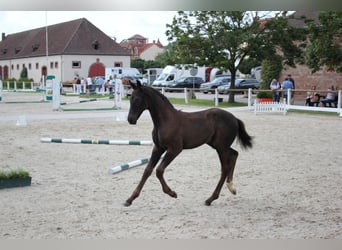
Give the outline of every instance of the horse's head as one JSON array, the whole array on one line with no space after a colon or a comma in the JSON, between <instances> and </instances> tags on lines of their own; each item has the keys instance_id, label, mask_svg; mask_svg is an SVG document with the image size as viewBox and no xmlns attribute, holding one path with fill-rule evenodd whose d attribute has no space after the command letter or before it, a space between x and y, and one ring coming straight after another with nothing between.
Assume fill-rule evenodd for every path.
<instances>
[{"instance_id":1,"label":"horse's head","mask_svg":"<svg viewBox=\"0 0 342 250\"><path fill-rule=\"evenodd\" d=\"M133 90L130 101L130 107L128 115L128 122L131 124L136 124L137 121L144 110L148 108L146 102L144 98L143 86L141 84L139 80L137 80L134 82L130 80L130 84L133 89Z\"/></svg>"}]
</instances>

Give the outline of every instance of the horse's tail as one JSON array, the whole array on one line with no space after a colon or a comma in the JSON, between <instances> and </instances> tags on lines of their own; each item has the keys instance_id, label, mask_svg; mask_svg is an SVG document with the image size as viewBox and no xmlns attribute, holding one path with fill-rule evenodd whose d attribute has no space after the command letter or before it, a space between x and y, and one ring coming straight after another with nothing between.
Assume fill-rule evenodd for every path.
<instances>
[{"instance_id":1,"label":"horse's tail","mask_svg":"<svg viewBox=\"0 0 342 250\"><path fill-rule=\"evenodd\" d=\"M253 139L247 132L244 124L241 120L237 119L238 123L238 139L241 144L243 148L247 149L248 148L252 148L252 139Z\"/></svg>"}]
</instances>

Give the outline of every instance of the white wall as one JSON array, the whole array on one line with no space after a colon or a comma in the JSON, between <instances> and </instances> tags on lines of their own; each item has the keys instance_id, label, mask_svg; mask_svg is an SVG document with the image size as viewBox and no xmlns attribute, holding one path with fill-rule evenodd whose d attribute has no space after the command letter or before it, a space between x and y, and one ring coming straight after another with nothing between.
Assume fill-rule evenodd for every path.
<instances>
[{"instance_id":1,"label":"white wall","mask_svg":"<svg viewBox=\"0 0 342 250\"><path fill-rule=\"evenodd\" d=\"M95 55L55 55L55 56L41 57L24 58L11 60L1 60L0 65L3 68L8 65L8 74L9 78L14 78L19 79L24 64L28 71L28 78L33 78L35 83L37 83L40 81L43 67L47 67L47 75L55 75L57 79L63 82L73 80L76 75L87 77L90 66L94 63L99 59L99 62L104 64L105 67L114 67L114 63L122 63L122 67L130 67L130 56L117 56ZM81 68L72 68L72 61L81 61ZM53 66L51 69L50 65L52 61ZM38 63L38 69L36 69L36 63ZM55 67L56 62L58 67L56 69ZM29 64L31 64L31 69L29 69ZM19 65L19 69L17 69L17 64ZM13 64L13 71L11 65Z\"/></svg>"}]
</instances>

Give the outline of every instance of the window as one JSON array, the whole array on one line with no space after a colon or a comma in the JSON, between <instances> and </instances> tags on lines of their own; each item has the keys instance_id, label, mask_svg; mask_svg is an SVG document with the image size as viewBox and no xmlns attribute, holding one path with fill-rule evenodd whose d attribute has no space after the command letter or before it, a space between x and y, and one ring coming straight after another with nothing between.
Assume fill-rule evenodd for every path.
<instances>
[{"instance_id":1,"label":"window","mask_svg":"<svg viewBox=\"0 0 342 250\"><path fill-rule=\"evenodd\" d=\"M30 62L28 65L29 70L31 70L32 66Z\"/></svg>"},{"instance_id":2,"label":"window","mask_svg":"<svg viewBox=\"0 0 342 250\"><path fill-rule=\"evenodd\" d=\"M114 62L114 67L122 67L122 62Z\"/></svg>"},{"instance_id":3,"label":"window","mask_svg":"<svg viewBox=\"0 0 342 250\"><path fill-rule=\"evenodd\" d=\"M19 70L19 64L16 65L17 70Z\"/></svg>"},{"instance_id":4,"label":"window","mask_svg":"<svg viewBox=\"0 0 342 250\"><path fill-rule=\"evenodd\" d=\"M92 47L96 50L98 50L100 46L98 41L96 40L92 43Z\"/></svg>"},{"instance_id":5,"label":"window","mask_svg":"<svg viewBox=\"0 0 342 250\"><path fill-rule=\"evenodd\" d=\"M50 69L53 69L54 63L52 62L50 62Z\"/></svg>"},{"instance_id":6,"label":"window","mask_svg":"<svg viewBox=\"0 0 342 250\"><path fill-rule=\"evenodd\" d=\"M39 69L39 63L36 63L36 69Z\"/></svg>"},{"instance_id":7,"label":"window","mask_svg":"<svg viewBox=\"0 0 342 250\"><path fill-rule=\"evenodd\" d=\"M81 62L79 61L72 61L72 68L81 68Z\"/></svg>"},{"instance_id":8,"label":"window","mask_svg":"<svg viewBox=\"0 0 342 250\"><path fill-rule=\"evenodd\" d=\"M14 65L12 63L11 68L11 70L14 70Z\"/></svg>"},{"instance_id":9,"label":"window","mask_svg":"<svg viewBox=\"0 0 342 250\"><path fill-rule=\"evenodd\" d=\"M55 62L55 67L57 70L58 66L58 62Z\"/></svg>"}]
</instances>

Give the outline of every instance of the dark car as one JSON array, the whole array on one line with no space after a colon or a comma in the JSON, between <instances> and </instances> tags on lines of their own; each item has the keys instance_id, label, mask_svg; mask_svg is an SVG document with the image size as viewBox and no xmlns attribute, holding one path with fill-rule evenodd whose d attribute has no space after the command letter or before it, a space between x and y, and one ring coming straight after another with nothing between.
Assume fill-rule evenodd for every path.
<instances>
[{"instance_id":1,"label":"dark car","mask_svg":"<svg viewBox=\"0 0 342 250\"><path fill-rule=\"evenodd\" d=\"M206 83L201 84L200 89L201 92L206 93L214 93L216 88L217 88L222 85L226 85L230 83L230 77L218 77L213 80L213 81Z\"/></svg>"},{"instance_id":2,"label":"dark car","mask_svg":"<svg viewBox=\"0 0 342 250\"><path fill-rule=\"evenodd\" d=\"M241 89L246 90L250 88L253 89L258 89L260 86L260 82L255 79L247 79L239 78L235 80L235 89ZM218 93L221 94L225 94L229 93L230 87L230 81L229 83L218 87Z\"/></svg>"},{"instance_id":3,"label":"dark car","mask_svg":"<svg viewBox=\"0 0 342 250\"><path fill-rule=\"evenodd\" d=\"M250 89L248 88L255 89L259 89L260 85L260 82L258 80L254 79L237 79L236 83L235 84L235 88L240 89Z\"/></svg>"},{"instance_id":4,"label":"dark car","mask_svg":"<svg viewBox=\"0 0 342 250\"><path fill-rule=\"evenodd\" d=\"M200 77L182 77L173 83L169 86L168 87L172 89L168 89L169 92L173 91L172 88L195 88L199 89L201 84L204 82L202 78Z\"/></svg>"}]
</instances>

